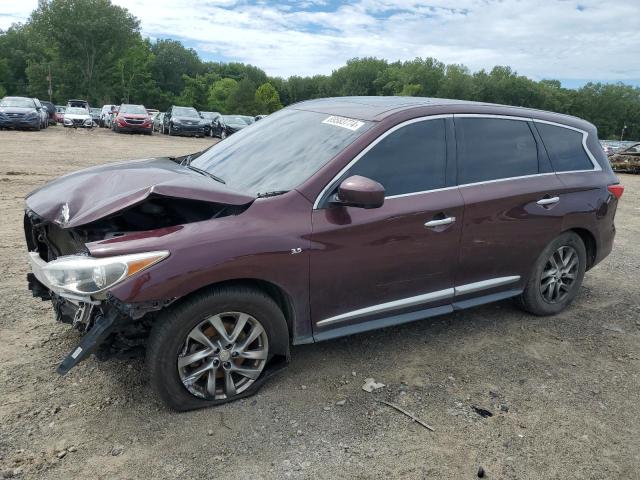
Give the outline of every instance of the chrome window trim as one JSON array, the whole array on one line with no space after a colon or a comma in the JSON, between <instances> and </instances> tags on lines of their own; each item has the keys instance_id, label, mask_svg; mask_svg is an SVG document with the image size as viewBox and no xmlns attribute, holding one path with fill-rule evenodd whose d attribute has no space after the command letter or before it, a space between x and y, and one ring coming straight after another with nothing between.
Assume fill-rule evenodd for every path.
<instances>
[{"instance_id":1,"label":"chrome window trim","mask_svg":"<svg viewBox=\"0 0 640 480\"><path fill-rule=\"evenodd\" d=\"M321 200L326 194L330 190L334 187L338 179L342 177L351 167L387 136L405 126L415 123L432 120L446 118L452 118L454 114L439 114L437 115L432 115L419 117L405 121L393 127L380 135L368 145L331 179L319 194L316 199L313 205L313 210L318 209ZM401 194L404 195L413 195L416 193L410 193L408 194ZM392 197L384 197L386 199Z\"/></svg>"},{"instance_id":2,"label":"chrome window trim","mask_svg":"<svg viewBox=\"0 0 640 480\"><path fill-rule=\"evenodd\" d=\"M445 299L453 298L456 296L468 294L491 288L495 288L517 282L521 277L517 275L512 276L498 277L463 285L406 298L374 305L337 315L317 322L316 326L321 327L348 320L357 319L372 314L382 313L396 310L402 308L419 305Z\"/></svg>"},{"instance_id":3,"label":"chrome window trim","mask_svg":"<svg viewBox=\"0 0 640 480\"><path fill-rule=\"evenodd\" d=\"M443 191L459 188L512 180L516 180L549 175L560 175L564 174L596 172L602 171L602 168L590 151L587 146L588 132L579 128L555 122L527 117L479 113L469 113L467 114L443 114L420 117L403 122L395 126L382 134L366 147L337 174L327 184L316 198L313 206L313 210L319 209L320 200L323 198L327 191L334 187L337 180L363 156L385 137L402 127L417 122L443 118L493 118L547 124L576 131L582 134L582 147L593 165L594 169L565 171L559 172L555 171L514 177L510 177L463 184L435 189L389 196L385 196L385 200L408 197L427 193Z\"/></svg>"},{"instance_id":4,"label":"chrome window trim","mask_svg":"<svg viewBox=\"0 0 640 480\"><path fill-rule=\"evenodd\" d=\"M568 129L571 130L576 131L582 134L582 143L583 149L592 163L594 168L593 169L579 170L555 172L559 174L568 173L589 172L598 171L602 171L602 168L590 151L587 145L588 132L579 128L555 122L543 120L535 119L533 121L536 123L541 123Z\"/></svg>"}]
</instances>

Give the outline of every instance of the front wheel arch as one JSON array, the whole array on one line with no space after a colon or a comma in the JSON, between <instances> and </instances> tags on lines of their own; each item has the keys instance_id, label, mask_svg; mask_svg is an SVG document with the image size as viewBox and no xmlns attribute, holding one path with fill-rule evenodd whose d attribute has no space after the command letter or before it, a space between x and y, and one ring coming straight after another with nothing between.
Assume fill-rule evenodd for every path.
<instances>
[{"instance_id":1,"label":"front wheel arch","mask_svg":"<svg viewBox=\"0 0 640 480\"><path fill-rule=\"evenodd\" d=\"M278 331L278 338L287 340L282 342L278 341L271 346L275 349L278 347L275 353L289 357L289 348L293 334L293 328L295 317L293 302L289 294L277 284L265 280L250 278L244 278L240 279L236 279L221 281L204 286L189 293L176 300L172 305L188 301L195 296L222 289L232 289L234 288L255 291L265 294L273 300L282 312L286 322Z\"/></svg>"}]
</instances>

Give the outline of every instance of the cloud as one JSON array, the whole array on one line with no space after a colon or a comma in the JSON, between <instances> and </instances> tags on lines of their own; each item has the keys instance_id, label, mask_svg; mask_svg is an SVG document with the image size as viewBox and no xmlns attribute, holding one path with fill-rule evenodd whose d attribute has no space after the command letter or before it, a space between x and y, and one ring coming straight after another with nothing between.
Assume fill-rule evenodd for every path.
<instances>
[{"instance_id":1,"label":"cloud","mask_svg":"<svg viewBox=\"0 0 640 480\"><path fill-rule=\"evenodd\" d=\"M446 63L462 63L474 70L500 65L509 65L520 73L536 79L546 78L625 81L640 80L640 30L631 19L640 18L640 3L626 0L599 1L593 0L459 0L455 2L440 0L358 0L344 4L333 0L306 0L301 2L225 0L113 0L140 18L143 32L148 36L177 38L194 47L205 57L246 62L262 67L268 74L281 76L327 74L353 57L374 56L394 61L433 56ZM0 6L0 13L7 11L9 17L0 16L0 29L6 24L6 18L25 18L37 2L15 2Z\"/></svg>"}]
</instances>

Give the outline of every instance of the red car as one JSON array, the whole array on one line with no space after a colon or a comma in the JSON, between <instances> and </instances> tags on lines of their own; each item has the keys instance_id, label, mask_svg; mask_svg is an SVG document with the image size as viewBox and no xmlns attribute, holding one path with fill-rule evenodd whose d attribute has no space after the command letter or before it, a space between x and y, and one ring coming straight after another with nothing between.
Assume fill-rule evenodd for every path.
<instances>
[{"instance_id":1,"label":"red car","mask_svg":"<svg viewBox=\"0 0 640 480\"><path fill-rule=\"evenodd\" d=\"M134 132L143 133L151 136L153 132L152 125L152 118L143 105L126 104L122 104L119 108L118 112L112 122L112 130L117 133L122 132Z\"/></svg>"},{"instance_id":2,"label":"red car","mask_svg":"<svg viewBox=\"0 0 640 480\"><path fill-rule=\"evenodd\" d=\"M74 325L85 335L57 370L63 374L92 352L102 359L146 353L148 379L161 398L175 409L186 410L231 401L251 394L290 359L290 347L392 326L512 297L534 315L553 315L568 307L580 292L584 274L611 253L615 233L614 216L623 190L598 142L596 127L578 118L537 110L442 99L391 97L356 97L312 100L287 107L199 153L180 158L165 157L103 165L63 176L30 194L26 199L25 232L32 272L27 278L33 295L52 300L58 320Z\"/></svg>"}]
</instances>

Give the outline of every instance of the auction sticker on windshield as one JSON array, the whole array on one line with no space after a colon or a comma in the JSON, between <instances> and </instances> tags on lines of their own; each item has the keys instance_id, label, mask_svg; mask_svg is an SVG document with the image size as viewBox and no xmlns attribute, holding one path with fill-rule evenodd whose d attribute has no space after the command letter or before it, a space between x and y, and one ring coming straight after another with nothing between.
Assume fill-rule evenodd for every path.
<instances>
[{"instance_id":1,"label":"auction sticker on windshield","mask_svg":"<svg viewBox=\"0 0 640 480\"><path fill-rule=\"evenodd\" d=\"M344 128L355 131L361 127L364 123L364 122L349 118L337 116L331 116L327 118L321 123L328 124L338 126Z\"/></svg>"}]
</instances>

